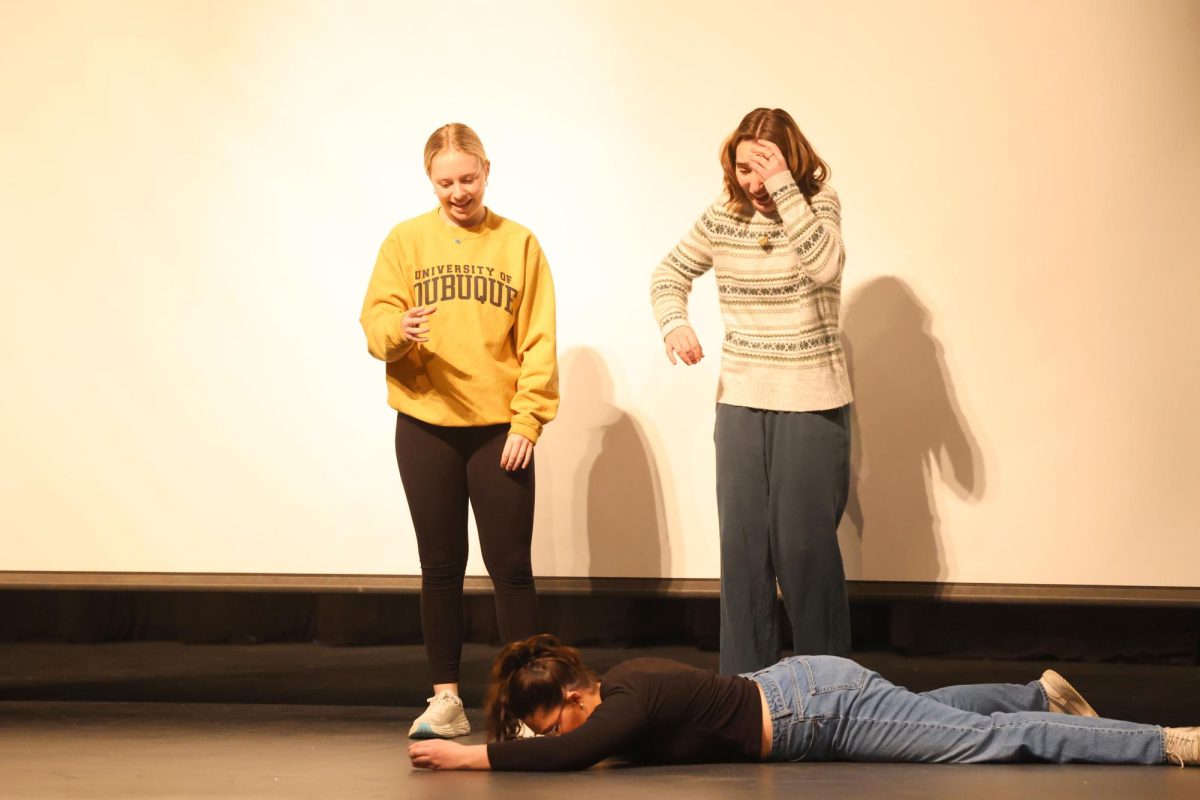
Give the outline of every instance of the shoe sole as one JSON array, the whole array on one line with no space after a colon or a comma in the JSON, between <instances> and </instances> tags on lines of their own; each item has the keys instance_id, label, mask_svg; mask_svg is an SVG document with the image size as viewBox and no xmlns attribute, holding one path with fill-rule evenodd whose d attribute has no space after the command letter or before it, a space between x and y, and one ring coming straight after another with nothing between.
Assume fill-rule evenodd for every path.
<instances>
[{"instance_id":1,"label":"shoe sole","mask_svg":"<svg viewBox=\"0 0 1200 800\"><path fill-rule=\"evenodd\" d=\"M463 736L470 734L470 727L468 722L460 725L436 725L428 723L415 724L409 731L409 739L431 739L435 738L448 739Z\"/></svg>"},{"instance_id":2,"label":"shoe sole","mask_svg":"<svg viewBox=\"0 0 1200 800\"><path fill-rule=\"evenodd\" d=\"M1053 670L1046 670L1040 680L1051 703L1058 706L1064 714L1077 716L1098 717L1097 713L1071 684L1058 673Z\"/></svg>"}]
</instances>

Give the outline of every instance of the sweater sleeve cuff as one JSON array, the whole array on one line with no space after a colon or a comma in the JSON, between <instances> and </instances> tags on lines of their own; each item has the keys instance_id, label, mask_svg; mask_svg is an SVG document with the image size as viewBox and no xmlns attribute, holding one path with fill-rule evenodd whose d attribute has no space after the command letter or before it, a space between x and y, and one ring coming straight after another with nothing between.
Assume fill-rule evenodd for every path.
<instances>
[{"instance_id":1,"label":"sweater sleeve cuff","mask_svg":"<svg viewBox=\"0 0 1200 800\"><path fill-rule=\"evenodd\" d=\"M402 357L413 347L414 342L403 337L403 315L399 315L394 321L388 334L388 337L392 344L389 349L391 358L388 361L394 361L398 360Z\"/></svg>"},{"instance_id":2,"label":"sweater sleeve cuff","mask_svg":"<svg viewBox=\"0 0 1200 800\"><path fill-rule=\"evenodd\" d=\"M785 170L770 177L764 182L764 186L767 190L769 195L773 196L775 192L789 185L798 188L794 177L791 172L785 169Z\"/></svg>"},{"instance_id":3,"label":"sweater sleeve cuff","mask_svg":"<svg viewBox=\"0 0 1200 800\"><path fill-rule=\"evenodd\" d=\"M490 770L501 771L508 769L504 757L505 748L497 746L499 742L490 742L486 744L486 749Z\"/></svg>"},{"instance_id":4,"label":"sweater sleeve cuff","mask_svg":"<svg viewBox=\"0 0 1200 800\"><path fill-rule=\"evenodd\" d=\"M518 420L514 419L510 425L510 434L518 434L526 438L532 443L536 445L540 434L540 429L522 420Z\"/></svg>"},{"instance_id":5,"label":"sweater sleeve cuff","mask_svg":"<svg viewBox=\"0 0 1200 800\"><path fill-rule=\"evenodd\" d=\"M669 321L661 326L661 334L664 339L669 333L678 328L687 326L690 327L690 322L685 318L677 318Z\"/></svg>"}]
</instances>

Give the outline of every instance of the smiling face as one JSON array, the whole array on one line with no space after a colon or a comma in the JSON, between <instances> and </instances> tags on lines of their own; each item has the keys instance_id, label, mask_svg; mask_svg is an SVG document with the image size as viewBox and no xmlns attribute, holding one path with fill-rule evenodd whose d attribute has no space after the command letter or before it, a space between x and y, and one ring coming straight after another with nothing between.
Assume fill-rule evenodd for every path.
<instances>
[{"instance_id":1,"label":"smiling face","mask_svg":"<svg viewBox=\"0 0 1200 800\"><path fill-rule=\"evenodd\" d=\"M449 222L462 227L473 227L483 222L486 215L486 209L483 203L484 191L489 171L489 165L476 156L459 150L449 149L437 153L430 162L429 175L445 217Z\"/></svg>"},{"instance_id":2,"label":"smiling face","mask_svg":"<svg viewBox=\"0 0 1200 800\"><path fill-rule=\"evenodd\" d=\"M751 140L747 139L738 143L735 152L735 173L738 184L756 210L764 214L771 214L775 212L776 208L765 187L762 179L751 166L751 156L755 149L761 149Z\"/></svg>"}]
</instances>

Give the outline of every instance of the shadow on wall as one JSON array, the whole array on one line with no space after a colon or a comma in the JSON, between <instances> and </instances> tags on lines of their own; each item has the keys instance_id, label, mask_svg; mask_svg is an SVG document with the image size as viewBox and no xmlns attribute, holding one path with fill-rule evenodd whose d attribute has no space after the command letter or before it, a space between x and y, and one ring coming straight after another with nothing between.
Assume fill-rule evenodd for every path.
<instances>
[{"instance_id":1,"label":"shadow on wall","mask_svg":"<svg viewBox=\"0 0 1200 800\"><path fill-rule=\"evenodd\" d=\"M982 455L959 407L938 340L933 336L930 312L903 280L884 276L858 288L843 306L844 345L854 393L852 476L849 500L840 535L848 578L923 581L943 580L948 575L934 490L935 474L961 498L978 501L983 495L985 483Z\"/></svg>"},{"instance_id":2,"label":"shadow on wall","mask_svg":"<svg viewBox=\"0 0 1200 800\"><path fill-rule=\"evenodd\" d=\"M551 571L559 575L598 577L659 577L670 574L670 557L661 481L646 437L635 418L614 405L611 374L599 353L588 348L572 348L560 360L561 410L537 449L538 500L535 521L534 558L535 572Z\"/></svg>"}]
</instances>

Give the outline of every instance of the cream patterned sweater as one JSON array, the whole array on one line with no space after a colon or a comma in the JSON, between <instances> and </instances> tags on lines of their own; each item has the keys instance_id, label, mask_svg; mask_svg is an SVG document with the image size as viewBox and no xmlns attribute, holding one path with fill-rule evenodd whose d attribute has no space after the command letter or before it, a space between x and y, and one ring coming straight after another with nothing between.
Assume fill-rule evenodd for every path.
<instances>
[{"instance_id":1,"label":"cream patterned sweater","mask_svg":"<svg viewBox=\"0 0 1200 800\"><path fill-rule=\"evenodd\" d=\"M654 271L651 286L651 303L663 335L688 323L687 302L693 280L714 267L725 328L717 401L725 404L777 411L811 411L832 409L850 403L852 396L837 325L844 254L840 230L840 204L836 192L826 185L808 202L787 170L768 179L765 185L778 211L777 219L754 211L751 217L727 211L722 197L712 204Z\"/></svg>"}]
</instances>

